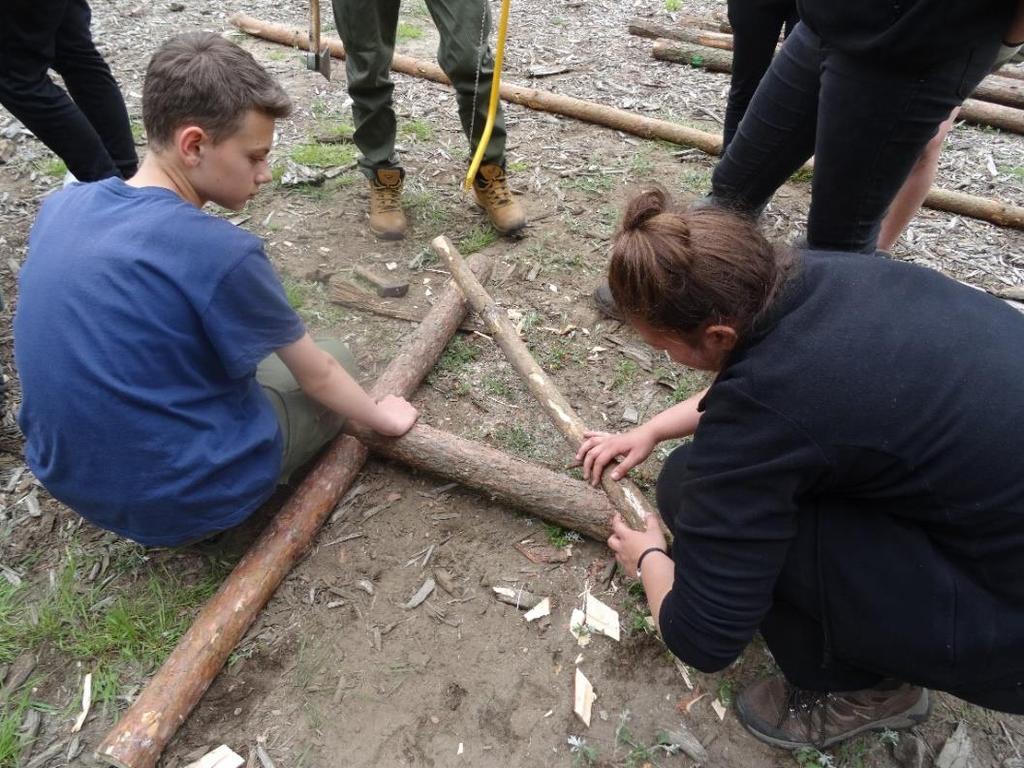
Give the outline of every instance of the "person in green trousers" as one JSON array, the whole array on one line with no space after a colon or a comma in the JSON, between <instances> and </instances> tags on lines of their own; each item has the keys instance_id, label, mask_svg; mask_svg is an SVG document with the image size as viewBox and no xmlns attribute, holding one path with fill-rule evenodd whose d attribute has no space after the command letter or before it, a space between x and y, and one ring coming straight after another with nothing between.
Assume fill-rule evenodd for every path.
<instances>
[{"instance_id":1,"label":"person in green trousers","mask_svg":"<svg viewBox=\"0 0 1024 768\"><path fill-rule=\"evenodd\" d=\"M370 183L369 228L381 239L403 239L409 225L400 205L405 173L395 152L397 120L392 104L393 83L389 73L395 46L400 0L332 0L336 25L345 47L348 92L353 102L354 141L361 153L359 164ZM488 44L491 22L487 0L424 0L439 33L438 62L455 87L461 124L474 152L485 125L494 61ZM509 190L505 170L505 124L500 106L474 186L475 197L497 230L507 235L518 231L526 224L524 212Z\"/></svg>"}]
</instances>

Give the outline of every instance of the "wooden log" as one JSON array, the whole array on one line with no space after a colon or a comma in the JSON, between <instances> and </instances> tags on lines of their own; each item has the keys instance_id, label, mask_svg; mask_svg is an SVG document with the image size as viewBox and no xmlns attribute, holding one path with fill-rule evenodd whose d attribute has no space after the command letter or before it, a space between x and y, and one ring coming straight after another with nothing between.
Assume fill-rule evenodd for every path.
<instances>
[{"instance_id":1,"label":"wooden log","mask_svg":"<svg viewBox=\"0 0 1024 768\"><path fill-rule=\"evenodd\" d=\"M988 221L1001 226L1019 229L1024 229L1024 207L1017 206L956 191L932 187L925 198L924 204L930 208Z\"/></svg>"},{"instance_id":2,"label":"wooden log","mask_svg":"<svg viewBox=\"0 0 1024 768\"><path fill-rule=\"evenodd\" d=\"M994 74L1000 77L1008 78L1016 80L1024 80L1024 69L1011 65L1005 65Z\"/></svg>"},{"instance_id":3,"label":"wooden log","mask_svg":"<svg viewBox=\"0 0 1024 768\"><path fill-rule=\"evenodd\" d=\"M654 43L652 54L656 59L686 64L715 72L729 73L732 69L732 55L727 52L677 40L657 39ZM963 101L958 118L972 124L994 127L1015 133L1024 135L1024 110L1014 108L970 98Z\"/></svg>"},{"instance_id":4,"label":"wooden log","mask_svg":"<svg viewBox=\"0 0 1024 768\"><path fill-rule=\"evenodd\" d=\"M692 45L728 51L734 51L734 39L732 35L672 25L666 25L643 19L634 19L629 23L628 30L630 34L647 38L677 41ZM1024 74L1015 76L1015 70L1004 69L997 73L989 76L982 80L970 97L978 100L1020 109L1024 108ZM724 60L716 60L709 71L731 72L731 59L726 70ZM672 52L665 52L665 60L676 61ZM656 53L654 58L663 58ZM692 64L692 59L684 62Z\"/></svg>"},{"instance_id":5,"label":"wooden log","mask_svg":"<svg viewBox=\"0 0 1024 768\"><path fill-rule=\"evenodd\" d=\"M660 38L654 41L652 52L653 57L659 60L685 64L698 68L702 68L712 72L732 73L732 56L731 52L711 48L680 40Z\"/></svg>"},{"instance_id":6,"label":"wooden log","mask_svg":"<svg viewBox=\"0 0 1024 768\"><path fill-rule=\"evenodd\" d=\"M491 495L501 502L563 527L578 531L603 543L611 533L610 520L616 511L606 494L583 482L541 466L509 455L485 444L465 439L420 423L402 438L384 437L353 423L345 430L356 437L374 453L413 468L429 472Z\"/></svg>"},{"instance_id":7,"label":"wooden log","mask_svg":"<svg viewBox=\"0 0 1024 768\"><path fill-rule=\"evenodd\" d=\"M1019 109L1024 108L1024 80L1015 79L997 74L992 74L982 80L971 95L972 98Z\"/></svg>"},{"instance_id":8,"label":"wooden log","mask_svg":"<svg viewBox=\"0 0 1024 768\"><path fill-rule=\"evenodd\" d=\"M130 708L97 748L97 760L121 768L152 768L167 745L225 663L230 654L300 556L306 551L320 527L354 479L367 458L367 448L347 434L335 440L313 469L197 616L196 620ZM384 371L371 391L376 398L390 393L409 397L434 365L468 310L458 286L451 285ZM487 258L478 258L472 265L485 280L493 267Z\"/></svg>"},{"instance_id":9,"label":"wooden log","mask_svg":"<svg viewBox=\"0 0 1024 768\"><path fill-rule=\"evenodd\" d=\"M577 450L584 439L585 425L567 400L535 361L505 313L500 310L468 268L455 247L446 237L440 236L431 241L431 247L445 261L453 277L465 294L470 304L482 318L507 358L573 451ZM604 472L600 482L615 507L634 530L644 530L646 517L655 512L638 487L627 479L612 481L610 472Z\"/></svg>"},{"instance_id":10,"label":"wooden log","mask_svg":"<svg viewBox=\"0 0 1024 768\"><path fill-rule=\"evenodd\" d=\"M558 114L632 134L647 139L659 139L684 146L697 148L710 155L721 154L721 135L709 133L670 122L563 95L502 82L501 95L504 100L537 110ZM1024 208L1001 203L997 201L934 188L924 204L932 208L929 199L953 200L970 204L952 212L989 221L996 224L1024 228L1019 224L1007 224L1006 221L1024 221ZM308 37L305 31L257 20L237 13L230 21L241 30L272 42L308 48ZM437 65L396 54L391 65L395 71L445 84L450 83ZM343 45L336 39L325 38L321 41L328 46L334 56L344 58ZM988 218L987 211L996 212L997 218ZM936 206L940 211L950 209Z\"/></svg>"},{"instance_id":11,"label":"wooden log","mask_svg":"<svg viewBox=\"0 0 1024 768\"><path fill-rule=\"evenodd\" d=\"M973 98L968 98L963 103L957 118L976 125L993 127L1018 134L1024 134L1024 110L978 100Z\"/></svg>"}]
</instances>

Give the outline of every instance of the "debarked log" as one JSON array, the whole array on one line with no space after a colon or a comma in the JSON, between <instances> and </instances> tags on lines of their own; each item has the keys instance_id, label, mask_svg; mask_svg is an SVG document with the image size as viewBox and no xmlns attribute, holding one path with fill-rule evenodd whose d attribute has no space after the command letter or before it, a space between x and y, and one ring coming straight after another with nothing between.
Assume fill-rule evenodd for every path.
<instances>
[{"instance_id":1,"label":"debarked log","mask_svg":"<svg viewBox=\"0 0 1024 768\"><path fill-rule=\"evenodd\" d=\"M512 456L485 444L469 440L423 424L418 424L401 438L384 437L355 424L348 424L345 431L355 436L376 454L416 469L432 473L490 495L498 501L565 528L573 529L603 543L611 533L610 520L616 511L606 494L581 481L539 465Z\"/></svg>"},{"instance_id":2,"label":"debarked log","mask_svg":"<svg viewBox=\"0 0 1024 768\"><path fill-rule=\"evenodd\" d=\"M98 761L123 768L152 768L167 745L212 682L235 647L295 563L309 547L320 527L362 468L368 453L367 447L348 435L336 439L208 602L150 682L96 750ZM373 387L372 394L378 398L390 393L409 397L434 365L467 313L468 307L458 287L450 284L427 317L403 345ZM480 278L487 279L493 265L478 253L473 266Z\"/></svg>"}]
</instances>

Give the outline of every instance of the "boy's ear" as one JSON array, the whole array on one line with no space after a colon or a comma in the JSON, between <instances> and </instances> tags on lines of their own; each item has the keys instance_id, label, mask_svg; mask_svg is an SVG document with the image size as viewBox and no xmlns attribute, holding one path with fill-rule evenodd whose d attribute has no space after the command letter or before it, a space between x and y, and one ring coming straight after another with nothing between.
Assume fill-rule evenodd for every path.
<instances>
[{"instance_id":1,"label":"boy's ear","mask_svg":"<svg viewBox=\"0 0 1024 768\"><path fill-rule=\"evenodd\" d=\"M187 166L195 167L201 159L202 147L206 142L207 136L201 127L194 125L188 125L179 130L176 143L180 156Z\"/></svg>"}]
</instances>

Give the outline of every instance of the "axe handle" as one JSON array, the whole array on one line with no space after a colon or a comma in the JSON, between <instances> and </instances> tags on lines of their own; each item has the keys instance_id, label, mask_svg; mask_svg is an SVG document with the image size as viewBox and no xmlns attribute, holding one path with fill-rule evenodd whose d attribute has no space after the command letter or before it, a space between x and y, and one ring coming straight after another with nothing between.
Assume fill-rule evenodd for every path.
<instances>
[{"instance_id":1,"label":"axe handle","mask_svg":"<svg viewBox=\"0 0 1024 768\"><path fill-rule=\"evenodd\" d=\"M310 35L313 51L315 55L321 54L320 35L321 28L320 17L320 0L310 0Z\"/></svg>"}]
</instances>

